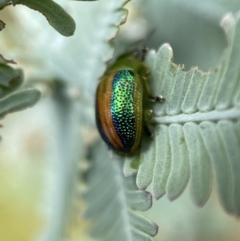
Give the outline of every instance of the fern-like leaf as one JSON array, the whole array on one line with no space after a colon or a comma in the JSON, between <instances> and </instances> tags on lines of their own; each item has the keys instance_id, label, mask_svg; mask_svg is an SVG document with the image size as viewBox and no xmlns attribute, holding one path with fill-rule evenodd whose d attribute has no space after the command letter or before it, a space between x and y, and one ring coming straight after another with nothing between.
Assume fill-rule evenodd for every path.
<instances>
[{"instance_id":1,"label":"fern-like leaf","mask_svg":"<svg viewBox=\"0 0 240 241\"><path fill-rule=\"evenodd\" d=\"M5 23L4 22L0 20L0 31L4 29L5 27Z\"/></svg>"},{"instance_id":2,"label":"fern-like leaf","mask_svg":"<svg viewBox=\"0 0 240 241\"><path fill-rule=\"evenodd\" d=\"M195 67L186 73L181 67L171 62L173 55L170 45L164 44L157 53L152 50L146 59L153 75L152 88L154 95L163 95L166 99L165 104L156 104L154 108L156 128L155 137L147 151L142 151L139 167L134 166L134 160L128 158L125 162L124 171L126 176L137 173L137 185L140 189L144 189L152 182L152 194L157 199L166 194L170 200L176 199L184 190L190 177L191 192L195 203L200 206L204 205L211 193L212 179L212 172L216 177L220 198L224 207L229 212L240 216L240 150L239 146L240 140L240 71L239 67L240 53L239 45L240 37L240 12L235 17L229 14L222 20L222 25L227 35L229 45L225 53L223 61L217 69L204 73Z\"/></svg>"},{"instance_id":3,"label":"fern-like leaf","mask_svg":"<svg viewBox=\"0 0 240 241\"><path fill-rule=\"evenodd\" d=\"M7 97L0 99L0 118L2 118L6 115L10 113L28 108L34 105L39 101L40 97L41 94L39 90L35 89L27 89L25 90L19 91L10 95L7 96Z\"/></svg>"},{"instance_id":4,"label":"fern-like leaf","mask_svg":"<svg viewBox=\"0 0 240 241\"><path fill-rule=\"evenodd\" d=\"M22 4L27 6L42 13L46 18L51 26L61 34L65 36L72 36L74 33L76 26L74 21L72 17L59 5L53 1L51 0L43 0L39 1L33 0L12 0L12 4L14 5L18 4Z\"/></svg>"},{"instance_id":5,"label":"fern-like leaf","mask_svg":"<svg viewBox=\"0 0 240 241\"><path fill-rule=\"evenodd\" d=\"M92 148L91 154L92 165L86 177L88 188L84 195L86 202L88 206L85 212L85 217L96 220L91 231L92 235L100 240L107 241L121 241L123 240L128 241L139 240L137 241L153 240L152 236L156 236L158 228L157 225L137 213L136 211L144 211L149 209L152 204L152 195L145 191L137 190L133 177L125 178L122 173L122 167L121 160L111 158L107 149L98 144Z\"/></svg>"}]
</instances>

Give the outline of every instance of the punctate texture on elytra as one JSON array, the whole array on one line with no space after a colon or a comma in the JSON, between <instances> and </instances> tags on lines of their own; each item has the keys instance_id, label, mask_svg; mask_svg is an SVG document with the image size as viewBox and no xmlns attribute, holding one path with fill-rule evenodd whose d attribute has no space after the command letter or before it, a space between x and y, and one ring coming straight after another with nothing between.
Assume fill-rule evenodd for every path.
<instances>
[{"instance_id":1,"label":"punctate texture on elytra","mask_svg":"<svg viewBox=\"0 0 240 241\"><path fill-rule=\"evenodd\" d=\"M96 102L96 120L99 131L103 139L111 149L124 153L131 154L137 150L141 138L142 128L142 117L143 113L142 108L142 104L143 88L142 83L137 73L129 69L125 69L111 73L102 79L97 89Z\"/></svg>"}]
</instances>

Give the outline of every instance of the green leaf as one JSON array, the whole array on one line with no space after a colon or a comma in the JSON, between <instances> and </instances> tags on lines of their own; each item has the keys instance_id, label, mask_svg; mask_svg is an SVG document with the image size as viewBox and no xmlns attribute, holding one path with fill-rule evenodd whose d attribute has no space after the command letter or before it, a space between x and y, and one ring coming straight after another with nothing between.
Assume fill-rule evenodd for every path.
<instances>
[{"instance_id":1,"label":"green leaf","mask_svg":"<svg viewBox=\"0 0 240 241\"><path fill-rule=\"evenodd\" d=\"M0 9L1 9L7 6L8 5L10 5L12 1L10 0L0 0Z\"/></svg>"},{"instance_id":2,"label":"green leaf","mask_svg":"<svg viewBox=\"0 0 240 241\"><path fill-rule=\"evenodd\" d=\"M124 172L126 176L137 173L136 183L140 189L145 189L151 182L153 195L157 199L161 197L166 193L170 200L176 199L184 190L190 178L191 192L195 203L200 206L204 205L208 199L211 191L213 172L217 181L220 199L225 209L232 214L240 215L240 150L239 146L240 140L240 131L239 127L240 119L240 71L239 67L240 57L239 43L240 39L240 12L234 17L230 14L223 19L222 24L228 39L228 46L221 64L218 68L206 73L199 70L195 67L186 73L182 67L172 63L173 52L169 44L164 44L157 53L151 50L147 57L147 63L153 76L151 86L153 95L163 95L166 100L163 104L155 104L154 109L155 137L147 151L142 146L138 170L131 167L131 159L125 160Z\"/></svg>"},{"instance_id":3,"label":"green leaf","mask_svg":"<svg viewBox=\"0 0 240 241\"><path fill-rule=\"evenodd\" d=\"M22 84L23 80L23 74L22 70L18 69L14 69L9 66L10 65L2 64L0 62L0 98L2 98L6 95L14 91L15 90Z\"/></svg>"},{"instance_id":4,"label":"green leaf","mask_svg":"<svg viewBox=\"0 0 240 241\"><path fill-rule=\"evenodd\" d=\"M76 26L74 21L72 17L60 6L53 1L51 0L40 0L42 1L36 0L13 0L13 5L20 4L26 5L27 6L42 13L47 19L50 25L54 28L61 34L65 36L72 36L74 33Z\"/></svg>"},{"instance_id":5,"label":"green leaf","mask_svg":"<svg viewBox=\"0 0 240 241\"><path fill-rule=\"evenodd\" d=\"M0 118L2 118L9 113L25 109L32 106L37 103L40 98L40 91L39 91L35 89L26 89L10 95L0 100Z\"/></svg>"},{"instance_id":6,"label":"green leaf","mask_svg":"<svg viewBox=\"0 0 240 241\"><path fill-rule=\"evenodd\" d=\"M144 211L149 209L152 204L152 198L151 194L145 191L137 190L133 177L125 178L122 173L122 160L116 157L115 158L111 158L108 150L99 144L96 144L91 150L90 158L92 161L92 165L86 176L86 180L88 187L87 191L84 193L84 197L88 205L84 215L88 218L95 220L94 225L90 233L99 240L108 241L113 240L118 241L127 240L125 241L136 240L153 240L152 236L156 236L158 229L157 225L137 213L136 211Z\"/></svg>"},{"instance_id":7,"label":"green leaf","mask_svg":"<svg viewBox=\"0 0 240 241\"><path fill-rule=\"evenodd\" d=\"M4 29L6 24L2 21L0 19L0 31Z\"/></svg>"}]
</instances>

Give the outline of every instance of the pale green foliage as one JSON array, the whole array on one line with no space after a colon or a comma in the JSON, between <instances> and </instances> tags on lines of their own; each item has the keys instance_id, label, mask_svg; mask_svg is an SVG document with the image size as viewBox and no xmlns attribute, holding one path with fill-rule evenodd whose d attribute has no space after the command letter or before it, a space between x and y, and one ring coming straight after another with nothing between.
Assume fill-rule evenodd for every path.
<instances>
[{"instance_id":1,"label":"pale green foliage","mask_svg":"<svg viewBox=\"0 0 240 241\"><path fill-rule=\"evenodd\" d=\"M153 75L152 88L153 95L163 95L166 99L165 104L156 104L154 110L155 116L153 121L157 124L154 140L151 144L149 150L142 152L138 172L131 167L131 160L125 161L125 175L130 175L137 172L137 184L140 189L144 189L152 182L152 194L157 199L166 194L170 200L176 199L184 190L190 177L191 190L194 202L201 207L207 201L211 191L212 181L212 168L216 176L220 197L224 207L228 212L240 215L240 191L239 187L240 157L239 144L240 140L239 123L240 118L239 99L240 94L239 63L240 52L238 47L240 39L240 13L234 17L230 14L223 19L222 24L228 38L228 47L222 62L218 68L206 73L194 68L186 72L181 67L172 63L173 52L168 44L163 45L157 53L151 51L148 56L147 61Z\"/></svg>"},{"instance_id":2,"label":"pale green foliage","mask_svg":"<svg viewBox=\"0 0 240 241\"><path fill-rule=\"evenodd\" d=\"M0 31L5 27L5 23L0 20Z\"/></svg>"},{"instance_id":3,"label":"pale green foliage","mask_svg":"<svg viewBox=\"0 0 240 241\"><path fill-rule=\"evenodd\" d=\"M152 73L151 87L154 95L163 95L166 99L165 104L157 103L154 107L155 136L153 140L143 139L141 156L125 158L124 171L126 177L137 173L137 177L124 178L122 174L123 157L112 157L104 145L96 145L89 149L91 166L86 179L87 189L84 195L87 207L85 217L90 218L94 225L91 232L98 240L152 240L157 231L156 225L138 214L137 210L144 211L151 207L152 195L148 192L136 189L135 181L139 189L145 189L151 184L151 192L157 200L166 193L170 200L177 198L184 190L189 180L194 203L200 206L204 205L210 196L213 176L216 175L221 200L227 211L240 215L239 178L239 138L239 115L239 51L237 46L239 42L239 17L228 16L223 22L228 38L229 45L221 65L211 72L204 73L196 67L187 72L172 62L173 52L170 44L164 44L157 52L149 51L146 61ZM47 227L43 232L44 240L61 240L69 217L69 209L75 189L77 169L75 160L83 159L86 149L81 138L76 137L79 133L79 118L82 127L94 125L94 96L98 80L103 74L106 68L106 62L112 58L115 50L120 52L127 47L120 41L115 49L110 40L116 37L119 25L125 21L128 12L123 8L126 0L104 0L88 3L59 0L62 6L74 19L77 25L74 35L66 40L46 24L46 20L38 19L39 13L31 10L32 15L21 12L22 21L28 23L21 28L17 25L9 39L13 39L18 47L13 50L17 58L30 65L30 78L35 79L48 80L52 88L51 111L45 116L52 124L47 132L51 137L51 141L52 169L58 174L52 177L52 171L49 172L47 182L53 178L49 191L51 198L48 204L53 209L49 219L52 226ZM6 108L0 114L4 115L13 110L23 102L26 93L31 103L27 102L27 106L33 104L31 97L38 99L38 93L27 90L6 97L0 101ZM51 8L47 9L47 14L51 12L55 28L67 36L73 33L75 26L72 21L62 22L66 13L59 15ZM38 7L50 2L54 8L53 1L19 0L14 3L33 3ZM80 90L80 97L74 102L68 95L68 87ZM11 70L13 78L17 75L21 84L23 79L20 70ZM56 78L63 80L66 84L60 87L50 81ZM167 21L159 21L168 29L172 29ZM159 1L145 1L145 6L155 4ZM155 7L152 16L159 16L159 9ZM171 10L170 17L175 25L177 23ZM206 16L202 7L199 16ZM0 6L10 1L0 1ZM135 35L136 31L130 31L126 33ZM0 22L0 30L5 25ZM175 41L180 43L179 39L175 37ZM158 48L161 40L157 40ZM17 38L18 33L23 39ZM195 54L200 60L199 53ZM23 9L17 5L16 9ZM212 18L212 11L208 17ZM213 57L217 59L214 51ZM1 33L7 29L7 25ZM137 30L142 30L144 26Z\"/></svg>"},{"instance_id":4,"label":"pale green foliage","mask_svg":"<svg viewBox=\"0 0 240 241\"><path fill-rule=\"evenodd\" d=\"M42 13L46 18L51 26L56 29L59 33L65 36L72 36L75 30L75 23L71 16L60 6L58 4L51 0L40 0L42 1L34 0L1 0L0 3L0 9L12 4L13 5L21 4L38 11Z\"/></svg>"},{"instance_id":5,"label":"pale green foliage","mask_svg":"<svg viewBox=\"0 0 240 241\"><path fill-rule=\"evenodd\" d=\"M70 15L60 6L53 1L51 0L40 0L42 1L34 0L12 0L13 4L14 5L18 4L22 4L27 6L42 13L47 19L50 25L55 28L58 32L65 36L69 36L73 35L74 32L76 27L74 21Z\"/></svg>"},{"instance_id":6,"label":"pale green foliage","mask_svg":"<svg viewBox=\"0 0 240 241\"><path fill-rule=\"evenodd\" d=\"M9 113L25 109L26 108L30 107L37 103L40 98L40 91L39 91L35 89L30 89L22 91L21 91L11 94L13 92L23 83L23 74L21 70L19 69L15 69L9 66L7 63L14 63L13 61L4 59L2 55L0 55L0 118L2 118Z\"/></svg>"},{"instance_id":7,"label":"pale green foliage","mask_svg":"<svg viewBox=\"0 0 240 241\"><path fill-rule=\"evenodd\" d=\"M40 91L39 91L35 89L27 89L12 94L7 96L7 97L0 99L0 116L1 118L5 116L6 114L17 111L33 106L40 98Z\"/></svg>"},{"instance_id":8,"label":"pale green foliage","mask_svg":"<svg viewBox=\"0 0 240 241\"><path fill-rule=\"evenodd\" d=\"M109 241L113 240L120 241L124 240L129 241L153 240L151 236L155 236L158 229L157 225L145 218L139 215L136 211L146 211L152 206L152 198L151 194L145 191L137 190L134 178L131 177L127 178L123 177L121 159L117 156L110 158L110 152L103 145L97 144L92 148L90 159L92 160L91 167L86 176L87 190L84 195L85 200L87 204L87 209L84 216L96 221L91 231L92 235L98 239L96 240Z\"/></svg>"}]
</instances>

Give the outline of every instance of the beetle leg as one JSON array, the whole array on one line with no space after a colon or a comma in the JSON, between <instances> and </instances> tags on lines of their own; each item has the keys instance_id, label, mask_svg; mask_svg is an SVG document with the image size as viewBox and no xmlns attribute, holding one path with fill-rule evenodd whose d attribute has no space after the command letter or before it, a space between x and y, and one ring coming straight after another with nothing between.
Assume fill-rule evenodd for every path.
<instances>
[{"instance_id":1,"label":"beetle leg","mask_svg":"<svg viewBox=\"0 0 240 241\"><path fill-rule=\"evenodd\" d=\"M148 48L145 46L143 46L142 49L138 49L134 51L133 50L132 56L139 59L140 61L144 61L147 53L148 52Z\"/></svg>"},{"instance_id":2,"label":"beetle leg","mask_svg":"<svg viewBox=\"0 0 240 241\"><path fill-rule=\"evenodd\" d=\"M166 99L162 96L161 95L157 96L151 96L150 94L149 99L154 102L158 102L163 103L165 100Z\"/></svg>"},{"instance_id":3,"label":"beetle leg","mask_svg":"<svg viewBox=\"0 0 240 241\"><path fill-rule=\"evenodd\" d=\"M153 110L149 109L145 109L143 113L144 121L146 123L150 123L151 119L152 121L153 115Z\"/></svg>"},{"instance_id":4,"label":"beetle leg","mask_svg":"<svg viewBox=\"0 0 240 241\"><path fill-rule=\"evenodd\" d=\"M145 45L142 49L142 53L140 54L142 54L141 59L141 61L144 61L147 53L148 51L148 49Z\"/></svg>"},{"instance_id":5,"label":"beetle leg","mask_svg":"<svg viewBox=\"0 0 240 241\"><path fill-rule=\"evenodd\" d=\"M144 124L144 128L145 132L148 137L153 137L153 135L147 125L148 124L150 123L153 117L153 110L149 109L144 109L143 116Z\"/></svg>"}]
</instances>

